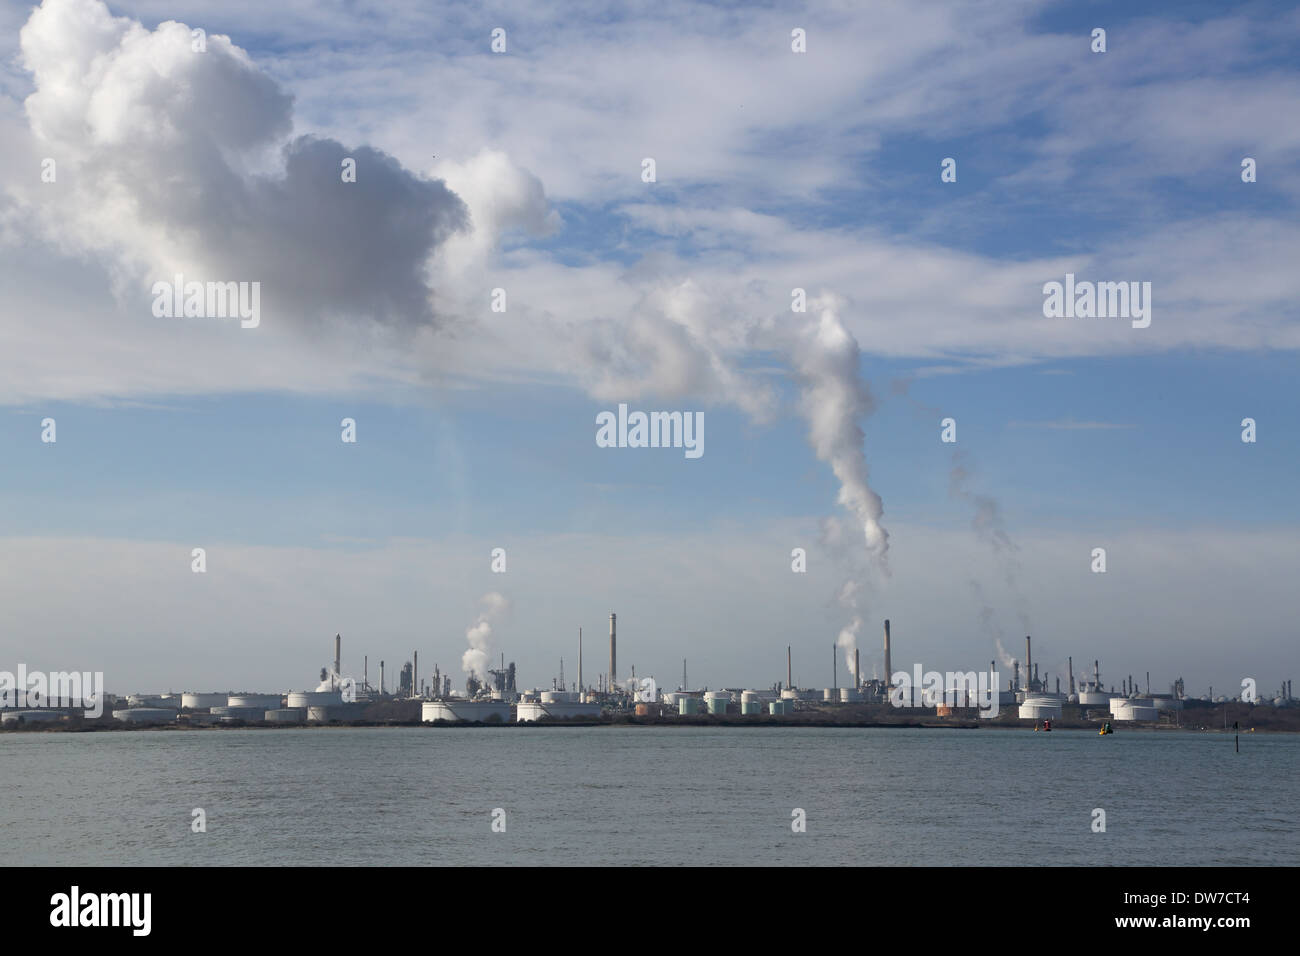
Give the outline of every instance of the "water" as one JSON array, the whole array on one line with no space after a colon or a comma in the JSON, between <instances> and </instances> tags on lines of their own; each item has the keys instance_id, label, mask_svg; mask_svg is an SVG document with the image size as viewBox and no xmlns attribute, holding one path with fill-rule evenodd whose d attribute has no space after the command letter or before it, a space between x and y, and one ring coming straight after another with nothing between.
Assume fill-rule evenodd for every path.
<instances>
[{"instance_id":1,"label":"water","mask_svg":"<svg viewBox=\"0 0 1300 956\"><path fill-rule=\"evenodd\" d=\"M1245 735L1238 755L1230 735L1121 731L1110 737L1079 731L780 728L659 728L627 727L496 729L370 728L0 735L0 833L9 863L30 865L633 864L861 864L1294 865L1300 845L1300 820L1295 793L1300 736ZM192 809L206 811L207 833L191 833ZM807 832L792 833L792 809L806 810ZM1106 810L1106 833L1091 832L1094 807ZM491 832L492 809L505 810L506 833Z\"/></svg>"}]
</instances>

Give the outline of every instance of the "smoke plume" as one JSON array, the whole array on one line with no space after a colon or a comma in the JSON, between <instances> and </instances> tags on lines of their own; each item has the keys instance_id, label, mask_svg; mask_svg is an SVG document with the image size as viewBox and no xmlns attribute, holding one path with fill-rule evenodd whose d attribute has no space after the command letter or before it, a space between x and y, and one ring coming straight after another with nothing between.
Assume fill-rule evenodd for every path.
<instances>
[{"instance_id":1,"label":"smoke plume","mask_svg":"<svg viewBox=\"0 0 1300 956\"><path fill-rule=\"evenodd\" d=\"M492 642L493 626L508 608L508 600L498 592L489 592L480 599L481 611L474 623L466 630L466 637L470 647L462 656L462 669L465 674L476 676L481 680L486 678L488 669L493 658L494 650Z\"/></svg>"},{"instance_id":2,"label":"smoke plume","mask_svg":"<svg viewBox=\"0 0 1300 956\"><path fill-rule=\"evenodd\" d=\"M868 553L886 570L889 536L881 523L883 508L881 497L869 486L864 434L858 423L874 411L874 401L860 374L860 352L857 342L844 326L833 308L827 306L805 332L792 355L796 379L800 386L800 409L809 426L809 440L817 457L830 465L840 484L838 502L851 514L861 527Z\"/></svg>"}]
</instances>

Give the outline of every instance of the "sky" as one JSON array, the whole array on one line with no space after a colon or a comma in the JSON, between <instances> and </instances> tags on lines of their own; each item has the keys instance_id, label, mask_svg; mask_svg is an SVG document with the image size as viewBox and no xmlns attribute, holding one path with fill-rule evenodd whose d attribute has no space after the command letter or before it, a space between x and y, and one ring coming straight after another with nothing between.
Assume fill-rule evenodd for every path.
<instances>
[{"instance_id":1,"label":"sky","mask_svg":"<svg viewBox=\"0 0 1300 956\"><path fill-rule=\"evenodd\" d=\"M637 4L123 2L52 0L0 8L0 670L102 670L110 692L314 687L341 632L345 672L393 673L415 651L463 687L471 627L534 688L576 678L580 626L586 684L607 671L608 614L618 612L620 671L693 686L768 686L784 678L787 645L799 685L842 684L855 647L866 678L883 673L882 620L892 620L894 668L965 669L1021 658L1026 633L1049 679L1101 662L1102 677L1237 695L1250 677L1268 697L1300 667L1297 631L1300 291L1299 12L1292 5L971 3ZM619 408L703 415L703 452L598 445L597 416ZM1045 284L1080 281L1150 283L1150 321L1045 315ZM257 325L231 317L158 315L155 282L258 282Z\"/></svg>"}]
</instances>

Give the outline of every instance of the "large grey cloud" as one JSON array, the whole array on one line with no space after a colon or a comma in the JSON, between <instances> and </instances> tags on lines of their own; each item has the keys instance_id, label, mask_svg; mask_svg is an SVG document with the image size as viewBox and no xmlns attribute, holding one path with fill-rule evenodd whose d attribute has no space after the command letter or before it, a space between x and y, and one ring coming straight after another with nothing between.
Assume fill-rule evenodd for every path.
<instances>
[{"instance_id":1,"label":"large grey cloud","mask_svg":"<svg viewBox=\"0 0 1300 956\"><path fill-rule=\"evenodd\" d=\"M308 326L332 319L401 327L433 324L435 313L427 276L428 260L451 233L468 227L468 208L441 182L422 178L379 150L312 136L292 137L292 97L225 36L207 36L205 50L195 50L189 26L168 20L151 31L128 18L114 18L99 0L46 0L21 30L21 55L36 87L24 104L37 151L57 161L58 186L30 183L16 193L54 242L113 256L128 309L134 292L143 306L150 281L182 273L188 280L261 281L263 314L268 321ZM343 181L344 158L356 161L356 182Z\"/></svg>"}]
</instances>

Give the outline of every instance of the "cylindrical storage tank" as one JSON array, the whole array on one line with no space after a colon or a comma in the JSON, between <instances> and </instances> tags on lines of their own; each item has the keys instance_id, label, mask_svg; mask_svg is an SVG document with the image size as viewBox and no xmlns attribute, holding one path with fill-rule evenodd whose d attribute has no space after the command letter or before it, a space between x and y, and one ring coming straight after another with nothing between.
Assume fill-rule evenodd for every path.
<instances>
[{"instance_id":1,"label":"cylindrical storage tank","mask_svg":"<svg viewBox=\"0 0 1300 956\"><path fill-rule=\"evenodd\" d=\"M854 702L861 702L865 699L862 692L854 688L846 688L840 688L840 701L845 703Z\"/></svg>"},{"instance_id":2,"label":"cylindrical storage tank","mask_svg":"<svg viewBox=\"0 0 1300 956\"><path fill-rule=\"evenodd\" d=\"M1033 719L1037 720L1052 719L1060 719L1062 712L1061 702L1053 698L1035 695L1031 695L1026 698L1019 708L1019 717L1023 719Z\"/></svg>"},{"instance_id":3,"label":"cylindrical storage tank","mask_svg":"<svg viewBox=\"0 0 1300 956\"><path fill-rule=\"evenodd\" d=\"M337 690L332 691L303 691L289 692L286 699L286 708L293 709L306 709L313 706L327 707L341 705L343 701L342 691Z\"/></svg>"},{"instance_id":4,"label":"cylindrical storage tank","mask_svg":"<svg viewBox=\"0 0 1300 956\"><path fill-rule=\"evenodd\" d=\"M181 707L190 710L205 710L215 706L227 706L228 695L224 693L185 693L181 695Z\"/></svg>"},{"instance_id":5,"label":"cylindrical storage tank","mask_svg":"<svg viewBox=\"0 0 1300 956\"><path fill-rule=\"evenodd\" d=\"M792 713L792 703L788 700L783 699L781 700L774 700L769 703L769 711L770 715L786 715Z\"/></svg>"},{"instance_id":6,"label":"cylindrical storage tank","mask_svg":"<svg viewBox=\"0 0 1300 956\"><path fill-rule=\"evenodd\" d=\"M729 702L729 698L713 697L707 699L706 703L709 715L725 715L727 711L727 707Z\"/></svg>"},{"instance_id":7,"label":"cylindrical storage tank","mask_svg":"<svg viewBox=\"0 0 1300 956\"><path fill-rule=\"evenodd\" d=\"M781 699L786 700L792 700L797 699L798 695L797 691L791 688L786 688L781 691Z\"/></svg>"},{"instance_id":8,"label":"cylindrical storage tank","mask_svg":"<svg viewBox=\"0 0 1300 956\"><path fill-rule=\"evenodd\" d=\"M761 703L755 698L742 700L741 707L741 711L742 715L757 715L761 713Z\"/></svg>"},{"instance_id":9,"label":"cylindrical storage tank","mask_svg":"<svg viewBox=\"0 0 1300 956\"><path fill-rule=\"evenodd\" d=\"M506 723L511 721L511 705L502 701L471 701L460 699L427 701L422 704L422 722L430 722L441 720L452 722L461 722ZM545 705L538 704L522 705L528 708L540 708ZM599 713L599 705L592 705L597 713Z\"/></svg>"},{"instance_id":10,"label":"cylindrical storage tank","mask_svg":"<svg viewBox=\"0 0 1300 956\"><path fill-rule=\"evenodd\" d=\"M635 704L635 712L637 716L649 716L651 713L651 704L643 702Z\"/></svg>"},{"instance_id":11,"label":"cylindrical storage tank","mask_svg":"<svg viewBox=\"0 0 1300 956\"><path fill-rule=\"evenodd\" d=\"M562 691L555 691L545 692L545 691L540 694L541 703L574 703L578 702L578 695L576 692Z\"/></svg>"},{"instance_id":12,"label":"cylindrical storage tank","mask_svg":"<svg viewBox=\"0 0 1300 956\"><path fill-rule=\"evenodd\" d=\"M1153 706L1160 711L1167 711L1171 712L1183 709L1183 701L1170 697L1158 697L1153 699Z\"/></svg>"},{"instance_id":13,"label":"cylindrical storage tank","mask_svg":"<svg viewBox=\"0 0 1300 956\"><path fill-rule=\"evenodd\" d=\"M1149 699L1133 698L1114 698L1111 702L1111 712L1114 720L1133 721L1158 721L1160 712Z\"/></svg>"},{"instance_id":14,"label":"cylindrical storage tank","mask_svg":"<svg viewBox=\"0 0 1300 956\"><path fill-rule=\"evenodd\" d=\"M112 715L115 719L131 723L167 723L175 720L177 715L176 711L169 708L131 708L112 711Z\"/></svg>"},{"instance_id":15,"label":"cylindrical storage tank","mask_svg":"<svg viewBox=\"0 0 1300 956\"><path fill-rule=\"evenodd\" d=\"M331 708L327 706L311 706L306 709L306 722L327 723L331 718Z\"/></svg>"},{"instance_id":16,"label":"cylindrical storage tank","mask_svg":"<svg viewBox=\"0 0 1300 956\"><path fill-rule=\"evenodd\" d=\"M33 710L6 710L0 713L0 722L7 724L23 723L22 724L47 722L59 720L63 715L59 710ZM127 711L114 711L112 715L116 718L119 713L123 713ZM171 712L172 717L176 716Z\"/></svg>"},{"instance_id":17,"label":"cylindrical storage tank","mask_svg":"<svg viewBox=\"0 0 1300 956\"><path fill-rule=\"evenodd\" d=\"M679 715L694 715L699 714L701 702L700 698L683 696L678 700L679 708Z\"/></svg>"},{"instance_id":18,"label":"cylindrical storage tank","mask_svg":"<svg viewBox=\"0 0 1300 956\"><path fill-rule=\"evenodd\" d=\"M240 694L238 695L228 695L227 706L231 708L252 708L262 712L269 709L280 709L283 699L280 695L252 694Z\"/></svg>"},{"instance_id":19,"label":"cylindrical storage tank","mask_svg":"<svg viewBox=\"0 0 1300 956\"><path fill-rule=\"evenodd\" d=\"M1080 692L1078 696L1080 706L1087 707L1099 707L1108 706L1113 696L1108 692L1092 690L1086 690Z\"/></svg>"},{"instance_id":20,"label":"cylindrical storage tank","mask_svg":"<svg viewBox=\"0 0 1300 956\"><path fill-rule=\"evenodd\" d=\"M835 688L827 688L822 691L822 698L824 702L833 702L839 700L839 691Z\"/></svg>"},{"instance_id":21,"label":"cylindrical storage tank","mask_svg":"<svg viewBox=\"0 0 1300 956\"><path fill-rule=\"evenodd\" d=\"M264 711L263 720L273 723L301 723L305 721L307 712L305 708L286 708Z\"/></svg>"}]
</instances>

